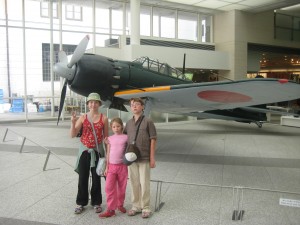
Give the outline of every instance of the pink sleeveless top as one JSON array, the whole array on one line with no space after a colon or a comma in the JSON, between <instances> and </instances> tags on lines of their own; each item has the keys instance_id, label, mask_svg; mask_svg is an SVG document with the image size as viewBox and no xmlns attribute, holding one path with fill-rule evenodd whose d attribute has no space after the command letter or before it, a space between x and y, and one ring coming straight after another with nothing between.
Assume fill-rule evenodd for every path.
<instances>
[{"instance_id":1,"label":"pink sleeveless top","mask_svg":"<svg viewBox=\"0 0 300 225\"><path fill-rule=\"evenodd\" d=\"M96 145L93 130L91 124L88 119L86 114L83 124L83 126L82 135L80 139L81 142L88 148L96 148ZM98 143L101 143L103 139L103 134L104 124L102 120L102 114L100 114L100 118L99 121L93 123L97 138Z\"/></svg>"}]
</instances>

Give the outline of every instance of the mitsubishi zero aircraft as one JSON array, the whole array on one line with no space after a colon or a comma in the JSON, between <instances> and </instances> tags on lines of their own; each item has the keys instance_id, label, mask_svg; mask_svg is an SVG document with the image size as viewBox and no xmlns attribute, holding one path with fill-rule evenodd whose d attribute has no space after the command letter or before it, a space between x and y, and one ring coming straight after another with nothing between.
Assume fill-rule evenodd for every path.
<instances>
[{"instance_id":1,"label":"mitsubishi zero aircraft","mask_svg":"<svg viewBox=\"0 0 300 225\"><path fill-rule=\"evenodd\" d=\"M294 82L284 79L276 79L260 78L235 81L224 81L197 83L187 79L183 73L165 63L160 63L156 60L152 60L147 57L142 57L131 62L116 60L99 55L85 53L89 38L87 34L82 40L77 47L69 62L65 51L59 51L59 62L54 65L54 71L65 80L61 95L58 120L59 121L65 98L67 85L74 92L87 97L89 93L94 92L99 93L106 107L127 111L126 106L130 98L137 97L142 97L145 101L145 113L149 113L151 110L159 112L192 116L199 118L211 118L227 120L234 120L239 122L254 123L259 127L262 127L262 123L266 121L266 112L278 113L279 112L266 109L266 104L293 100L300 98L300 85Z\"/></svg>"}]
</instances>

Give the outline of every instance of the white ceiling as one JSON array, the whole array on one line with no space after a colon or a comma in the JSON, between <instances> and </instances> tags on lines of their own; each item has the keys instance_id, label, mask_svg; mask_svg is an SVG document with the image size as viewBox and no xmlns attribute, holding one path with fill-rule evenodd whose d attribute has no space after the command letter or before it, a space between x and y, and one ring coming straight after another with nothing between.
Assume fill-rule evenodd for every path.
<instances>
[{"instance_id":1,"label":"white ceiling","mask_svg":"<svg viewBox=\"0 0 300 225\"><path fill-rule=\"evenodd\" d=\"M141 2L148 3L153 5L162 6L170 6L172 5L176 7L180 5L184 8L189 10L197 8L197 11L200 11L214 14L218 12L223 11L239 10L253 13L257 13L270 10L278 10L285 7L289 7L288 12L296 15L300 15L300 0L141 0Z\"/></svg>"}]
</instances>

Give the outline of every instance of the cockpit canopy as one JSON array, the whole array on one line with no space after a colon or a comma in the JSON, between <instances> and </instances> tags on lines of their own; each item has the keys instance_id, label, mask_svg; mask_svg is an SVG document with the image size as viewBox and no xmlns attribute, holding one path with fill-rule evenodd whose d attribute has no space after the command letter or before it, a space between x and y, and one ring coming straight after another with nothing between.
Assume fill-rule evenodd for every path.
<instances>
[{"instance_id":1,"label":"cockpit canopy","mask_svg":"<svg viewBox=\"0 0 300 225\"><path fill-rule=\"evenodd\" d=\"M141 57L136 59L132 62L136 63L140 63L146 69L161 73L162 74L178 78L178 79L187 80L188 80L184 74L180 71L170 66L166 63L161 63L157 60L153 59L151 59L148 57Z\"/></svg>"}]
</instances>

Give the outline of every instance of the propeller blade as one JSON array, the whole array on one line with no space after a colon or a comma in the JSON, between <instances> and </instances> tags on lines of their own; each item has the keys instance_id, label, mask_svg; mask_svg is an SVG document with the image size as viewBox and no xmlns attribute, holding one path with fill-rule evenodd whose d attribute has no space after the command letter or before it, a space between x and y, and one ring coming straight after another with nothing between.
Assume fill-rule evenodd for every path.
<instances>
[{"instance_id":1,"label":"propeller blade","mask_svg":"<svg viewBox=\"0 0 300 225\"><path fill-rule=\"evenodd\" d=\"M67 79L68 80L72 80L74 78L76 67L69 68L66 63L60 62L59 62L55 64L53 70L54 68L54 72L58 74L59 76Z\"/></svg>"},{"instance_id":2,"label":"propeller blade","mask_svg":"<svg viewBox=\"0 0 300 225\"><path fill-rule=\"evenodd\" d=\"M64 103L66 94L67 86L67 79L65 79L64 85L62 89L61 95L59 108L59 112L57 121L57 125L58 125L60 118Z\"/></svg>"},{"instance_id":3,"label":"propeller blade","mask_svg":"<svg viewBox=\"0 0 300 225\"><path fill-rule=\"evenodd\" d=\"M182 72L184 76L185 73L185 63L186 57L186 53L184 53L183 65L183 69Z\"/></svg>"},{"instance_id":4,"label":"propeller blade","mask_svg":"<svg viewBox=\"0 0 300 225\"><path fill-rule=\"evenodd\" d=\"M66 53L64 51L60 51L58 54L59 61L62 63L67 64L68 64L68 59Z\"/></svg>"},{"instance_id":5,"label":"propeller blade","mask_svg":"<svg viewBox=\"0 0 300 225\"><path fill-rule=\"evenodd\" d=\"M72 68L73 65L79 61L83 54L84 54L89 41L89 37L87 34L81 41L76 48L70 61L68 65L69 68Z\"/></svg>"}]
</instances>

